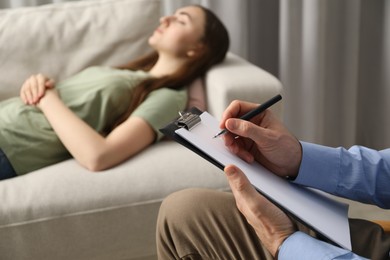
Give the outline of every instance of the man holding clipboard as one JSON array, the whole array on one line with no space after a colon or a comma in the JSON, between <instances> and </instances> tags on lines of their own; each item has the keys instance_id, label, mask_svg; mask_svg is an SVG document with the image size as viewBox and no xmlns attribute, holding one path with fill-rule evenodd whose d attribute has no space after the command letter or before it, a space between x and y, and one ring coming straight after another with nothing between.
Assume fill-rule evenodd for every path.
<instances>
[{"instance_id":1,"label":"man holding clipboard","mask_svg":"<svg viewBox=\"0 0 390 260\"><path fill-rule=\"evenodd\" d=\"M316 234L301 226L254 189L240 169L233 165L227 165L224 170L233 193L194 189L178 192L170 196L163 202L158 219L157 244L159 259L343 259L389 259L390 238L378 225L362 220L350 220L350 225L353 253L316 238ZM295 183L318 189L332 194L367 203L375 204L383 208L390 208L390 193L388 192L390 184L390 149L378 151L359 146L354 146L348 150L341 148L332 148L298 141L270 111L266 111L248 121L237 118L256 107L255 104L236 101L227 108L223 116L220 127L229 130L224 136L225 144L229 149L247 162L257 161L276 175L289 178Z\"/></svg>"}]
</instances>

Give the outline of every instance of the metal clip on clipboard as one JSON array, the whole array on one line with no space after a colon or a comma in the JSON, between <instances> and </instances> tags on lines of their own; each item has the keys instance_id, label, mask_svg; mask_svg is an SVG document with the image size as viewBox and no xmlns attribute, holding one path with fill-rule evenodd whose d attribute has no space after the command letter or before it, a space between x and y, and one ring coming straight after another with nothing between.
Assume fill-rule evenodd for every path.
<instances>
[{"instance_id":1,"label":"metal clip on clipboard","mask_svg":"<svg viewBox=\"0 0 390 260\"><path fill-rule=\"evenodd\" d=\"M176 121L176 125L181 128L183 128L183 127L190 131L192 129L198 125L201 121L201 119L199 115L198 114L194 114L190 112L187 112L183 113L178 113L180 114L180 118Z\"/></svg>"}]
</instances>

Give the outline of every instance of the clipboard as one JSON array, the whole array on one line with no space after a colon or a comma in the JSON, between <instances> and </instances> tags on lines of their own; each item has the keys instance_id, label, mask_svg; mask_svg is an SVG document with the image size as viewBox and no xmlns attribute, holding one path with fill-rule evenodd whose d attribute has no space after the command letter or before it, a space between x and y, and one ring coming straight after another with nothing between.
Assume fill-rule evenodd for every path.
<instances>
[{"instance_id":1,"label":"clipboard","mask_svg":"<svg viewBox=\"0 0 390 260\"><path fill-rule=\"evenodd\" d=\"M220 131L219 124L215 118L207 112L203 112L194 107L189 110L180 114L180 116L164 127L160 130L163 134L189 149L213 164L222 171L227 164L234 164L242 170L256 190L288 214L317 232L322 240L348 250L352 250L351 245L348 217L348 204L339 202L331 198L324 192L294 184L272 173L256 162L249 164L230 152L225 146L221 138L213 138L214 134Z\"/></svg>"},{"instance_id":2,"label":"clipboard","mask_svg":"<svg viewBox=\"0 0 390 260\"><path fill-rule=\"evenodd\" d=\"M175 132L177 130L184 127L188 130L190 130L201 122L200 115L204 112L193 106L190 110L184 113L181 113L182 115L161 129L159 129L163 134L173 140L189 149L208 161L213 164L217 167L222 170L224 169L224 165L220 163L216 160L204 152L196 146L192 144L182 137ZM186 119L191 113L192 117L197 116L196 124L192 123L188 124L189 119Z\"/></svg>"}]
</instances>

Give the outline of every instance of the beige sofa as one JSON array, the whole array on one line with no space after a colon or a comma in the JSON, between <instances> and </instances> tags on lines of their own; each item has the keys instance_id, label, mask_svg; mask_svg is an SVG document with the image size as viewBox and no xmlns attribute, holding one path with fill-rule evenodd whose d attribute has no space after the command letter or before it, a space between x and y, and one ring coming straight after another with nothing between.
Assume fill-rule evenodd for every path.
<instances>
[{"instance_id":1,"label":"beige sofa","mask_svg":"<svg viewBox=\"0 0 390 260\"><path fill-rule=\"evenodd\" d=\"M112 169L97 173L89 172L72 159L16 178L0 182L0 259L155 259L155 223L160 203L171 192L189 187L206 187L216 189L227 189L227 184L221 171L201 158L172 141L162 141L126 162ZM116 65L121 64L147 51L147 39L157 24L160 13L160 2L155 0L94 0L0 11L0 100L17 95L22 82L31 74L41 72L60 80L90 65ZM281 84L275 77L230 52L225 62L211 69L204 80L206 90L208 111L219 118L225 107L234 99L244 99L260 103L282 91ZM277 114L281 113L281 103L274 107Z\"/></svg>"}]
</instances>

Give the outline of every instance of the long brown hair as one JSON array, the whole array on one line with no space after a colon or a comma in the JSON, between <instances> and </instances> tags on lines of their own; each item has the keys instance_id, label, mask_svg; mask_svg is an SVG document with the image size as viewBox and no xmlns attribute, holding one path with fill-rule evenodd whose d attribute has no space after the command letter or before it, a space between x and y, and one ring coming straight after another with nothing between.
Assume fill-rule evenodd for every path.
<instances>
[{"instance_id":1,"label":"long brown hair","mask_svg":"<svg viewBox=\"0 0 390 260\"><path fill-rule=\"evenodd\" d=\"M111 129L118 125L127 119L131 114L146 98L152 91L165 87L172 89L179 89L189 84L197 78L202 76L214 65L220 62L224 59L229 48L230 41L227 29L215 14L208 9L199 5L195 5L204 11L205 15L205 23L204 34L201 40L204 45L203 53L191 59L183 66L173 74L167 76L156 78L149 78L142 81L134 90L131 104L127 111L125 112ZM158 59L158 53L155 51L149 54L127 64L118 67L119 69L138 70L142 70L149 71L156 63Z\"/></svg>"}]
</instances>

